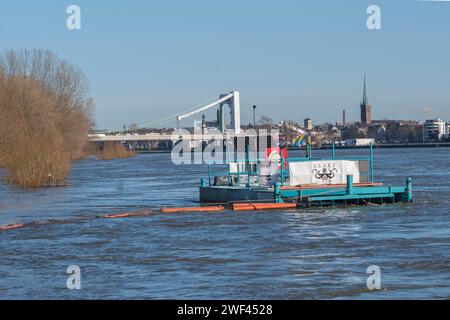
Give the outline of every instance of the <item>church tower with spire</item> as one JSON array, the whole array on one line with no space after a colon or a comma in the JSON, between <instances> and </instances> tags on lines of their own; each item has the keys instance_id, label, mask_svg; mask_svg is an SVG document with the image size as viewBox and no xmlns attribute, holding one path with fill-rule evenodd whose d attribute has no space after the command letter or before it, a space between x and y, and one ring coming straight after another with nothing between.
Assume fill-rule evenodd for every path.
<instances>
[{"instance_id":1,"label":"church tower with spire","mask_svg":"<svg viewBox=\"0 0 450 320\"><path fill-rule=\"evenodd\" d=\"M360 106L361 110L361 123L363 127L367 127L371 124L372 120L372 108L369 102L367 94L366 80L366 76L364 73L364 81L363 98Z\"/></svg>"}]
</instances>

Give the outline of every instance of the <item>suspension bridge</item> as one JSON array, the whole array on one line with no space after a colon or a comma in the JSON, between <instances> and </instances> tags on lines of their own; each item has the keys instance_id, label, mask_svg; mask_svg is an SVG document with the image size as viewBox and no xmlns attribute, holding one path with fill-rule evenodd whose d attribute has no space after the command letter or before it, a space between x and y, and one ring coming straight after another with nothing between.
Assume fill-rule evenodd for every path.
<instances>
[{"instance_id":1,"label":"suspension bridge","mask_svg":"<svg viewBox=\"0 0 450 320\"><path fill-rule=\"evenodd\" d=\"M233 91L228 93L219 95L214 101L188 112L177 115L173 120L176 120L177 129L180 129L180 122L199 114L203 114L200 130L201 134L196 134L192 135L192 143L195 144L199 141L209 141L217 138L217 128L226 139L231 139L245 134L241 127L241 119L240 96L239 91ZM89 134L89 140L94 143L119 142L131 145L135 148L140 149L150 149L154 148L163 149L170 149L179 139L176 131L171 132L143 133L143 134L128 132L115 132L97 133ZM204 113L217 106L217 118L215 122L214 132L208 128ZM228 106L230 114L230 124L227 125L226 120L225 107ZM138 128L146 128L143 126L138 126ZM171 119L165 118L162 121ZM155 124L161 120L153 122Z\"/></svg>"},{"instance_id":2,"label":"suspension bridge","mask_svg":"<svg viewBox=\"0 0 450 320\"><path fill-rule=\"evenodd\" d=\"M171 117L167 117L146 125L137 126L136 130L110 132L90 134L89 139L93 143L119 142L137 150L142 149L146 150L155 149L171 149L180 139L179 131L174 129L166 130L156 130L159 132L145 132L149 130L141 130L148 128L152 125L166 121L176 121L176 129L181 129L181 121L188 119L200 114L202 115L202 121L193 121L194 125L189 127L190 133L194 133L189 136L192 147L197 146L202 143L218 139L217 135L220 133L223 139L230 141L240 137L248 137L251 135L255 135L255 131L244 130L241 126L241 104L239 91L231 91L231 92L219 95L210 102L206 102L192 110ZM282 121L280 125L270 123L270 128L274 126L279 128L283 126L296 133L302 140L305 133L302 129L292 124L288 124ZM213 110L216 106L216 121L206 121L205 112ZM253 125L256 125L255 114L255 105L253 108ZM228 106L229 116L226 116L226 108ZM226 119L229 119L228 124Z\"/></svg>"}]
</instances>

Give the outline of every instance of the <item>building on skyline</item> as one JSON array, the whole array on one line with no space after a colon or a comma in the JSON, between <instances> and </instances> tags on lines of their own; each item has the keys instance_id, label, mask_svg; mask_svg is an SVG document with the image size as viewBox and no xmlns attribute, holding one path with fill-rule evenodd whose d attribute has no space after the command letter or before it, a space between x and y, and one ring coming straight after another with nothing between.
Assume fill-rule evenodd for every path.
<instances>
[{"instance_id":1,"label":"building on skyline","mask_svg":"<svg viewBox=\"0 0 450 320\"><path fill-rule=\"evenodd\" d=\"M369 102L367 92L366 81L366 77L364 73L364 81L363 98L360 106L361 110L361 125L364 127L369 127L372 121L372 108Z\"/></svg>"},{"instance_id":2,"label":"building on skyline","mask_svg":"<svg viewBox=\"0 0 450 320\"><path fill-rule=\"evenodd\" d=\"M384 143L386 140L386 131L387 133L386 127L382 124L373 124L368 128L367 133L367 138L371 138L374 139L375 142L380 143Z\"/></svg>"},{"instance_id":3,"label":"building on skyline","mask_svg":"<svg viewBox=\"0 0 450 320\"><path fill-rule=\"evenodd\" d=\"M366 138L367 136L367 130L364 128L359 127L359 125L355 124L351 125L348 125L344 127L341 128L341 140L355 139Z\"/></svg>"},{"instance_id":4,"label":"building on skyline","mask_svg":"<svg viewBox=\"0 0 450 320\"><path fill-rule=\"evenodd\" d=\"M423 127L423 136L424 142L429 141L435 141L440 140L448 136L448 126L445 121L442 120L438 118L438 119L425 120Z\"/></svg>"},{"instance_id":5,"label":"building on skyline","mask_svg":"<svg viewBox=\"0 0 450 320\"><path fill-rule=\"evenodd\" d=\"M308 118L304 119L304 129L308 130L312 130L313 128L313 123L311 118Z\"/></svg>"}]
</instances>

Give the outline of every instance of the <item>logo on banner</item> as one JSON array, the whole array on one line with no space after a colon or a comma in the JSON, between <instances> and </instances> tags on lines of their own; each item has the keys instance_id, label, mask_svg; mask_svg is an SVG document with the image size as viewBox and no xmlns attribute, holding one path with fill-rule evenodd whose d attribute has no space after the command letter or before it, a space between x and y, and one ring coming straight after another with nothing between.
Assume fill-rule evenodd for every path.
<instances>
[{"instance_id":1,"label":"logo on banner","mask_svg":"<svg viewBox=\"0 0 450 320\"><path fill-rule=\"evenodd\" d=\"M326 181L331 181L336 175L338 171L338 170L335 163L326 163L314 164L312 173L315 178L319 180Z\"/></svg>"}]
</instances>

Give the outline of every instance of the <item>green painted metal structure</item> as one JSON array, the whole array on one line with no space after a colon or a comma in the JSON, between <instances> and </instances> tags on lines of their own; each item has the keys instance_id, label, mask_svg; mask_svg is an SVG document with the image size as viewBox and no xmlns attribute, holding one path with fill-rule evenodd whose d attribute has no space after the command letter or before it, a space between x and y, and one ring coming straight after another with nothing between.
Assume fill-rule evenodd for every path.
<instances>
[{"instance_id":1,"label":"green painted metal structure","mask_svg":"<svg viewBox=\"0 0 450 320\"><path fill-rule=\"evenodd\" d=\"M228 171L214 170L213 165L208 166L208 180L202 179L200 189L200 201L205 202L264 201L272 201L277 203L288 202L296 202L300 205L309 206L333 206L338 204L351 205L360 205L372 203L378 204L413 201L411 178L407 178L405 186L387 186L375 184L374 177L373 154L373 148L371 144L369 158L359 157L350 157L340 158L336 157L333 145L331 158L312 158L312 146L308 145L307 158L289 158L288 162L302 162L322 160L355 160L368 162L368 172L360 172L360 176L365 176L368 183L361 186L353 183L353 176L347 176L347 185L337 185L321 186L304 188L300 187L285 187L286 179L289 175L284 159L280 160L279 180L271 187L260 186L258 176L258 160L250 160L248 149L246 149L245 160L246 171L231 172L228 165ZM227 177L229 185L215 185L214 180L217 175ZM245 176L245 183L240 182Z\"/></svg>"}]
</instances>

